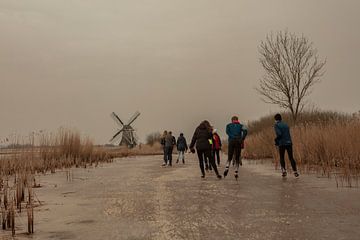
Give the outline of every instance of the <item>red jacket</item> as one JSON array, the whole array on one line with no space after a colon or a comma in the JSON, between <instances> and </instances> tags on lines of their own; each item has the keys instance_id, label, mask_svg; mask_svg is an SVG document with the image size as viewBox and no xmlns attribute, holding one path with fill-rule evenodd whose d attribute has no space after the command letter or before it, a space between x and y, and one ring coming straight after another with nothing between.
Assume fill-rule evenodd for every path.
<instances>
[{"instance_id":1,"label":"red jacket","mask_svg":"<svg viewBox=\"0 0 360 240\"><path fill-rule=\"evenodd\" d=\"M221 149L221 140L218 134L216 133L214 133L213 136L213 149L217 150Z\"/></svg>"}]
</instances>

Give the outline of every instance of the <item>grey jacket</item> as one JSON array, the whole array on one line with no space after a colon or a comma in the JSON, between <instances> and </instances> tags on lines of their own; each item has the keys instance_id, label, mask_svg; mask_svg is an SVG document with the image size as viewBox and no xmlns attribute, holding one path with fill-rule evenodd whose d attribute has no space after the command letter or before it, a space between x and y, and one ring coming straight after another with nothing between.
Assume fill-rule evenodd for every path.
<instances>
[{"instance_id":1,"label":"grey jacket","mask_svg":"<svg viewBox=\"0 0 360 240\"><path fill-rule=\"evenodd\" d=\"M176 141L175 137L169 134L165 137L165 147L174 147L172 146L176 145Z\"/></svg>"}]
</instances>

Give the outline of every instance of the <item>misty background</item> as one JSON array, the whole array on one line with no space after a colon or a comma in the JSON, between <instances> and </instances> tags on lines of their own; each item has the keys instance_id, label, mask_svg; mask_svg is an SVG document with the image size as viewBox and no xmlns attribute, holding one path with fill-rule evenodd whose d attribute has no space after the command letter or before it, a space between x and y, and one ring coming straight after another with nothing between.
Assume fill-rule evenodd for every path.
<instances>
[{"instance_id":1,"label":"misty background","mask_svg":"<svg viewBox=\"0 0 360 240\"><path fill-rule=\"evenodd\" d=\"M254 89L264 73L258 61L258 46L268 33L286 29L297 34L305 34L318 50L320 57L327 60L326 72L310 97L311 105L326 110L333 110L352 113L360 110L360 83L358 75L360 64L360 39L359 16L360 0L305 0L301 1L289 0L264 1L244 0L154 0L150 1L116 0L66 0L0 0L0 138L16 133L23 135L42 129L53 131L61 126L74 127L100 144L107 143L118 128L109 115L114 110L124 122L137 110L142 113L134 125L142 142L147 134L155 131L172 130L176 136L183 131L189 141L195 127L206 118L217 128L224 139L224 127L234 114L239 115L240 121L246 122L279 110L276 106L263 103Z\"/></svg>"}]
</instances>

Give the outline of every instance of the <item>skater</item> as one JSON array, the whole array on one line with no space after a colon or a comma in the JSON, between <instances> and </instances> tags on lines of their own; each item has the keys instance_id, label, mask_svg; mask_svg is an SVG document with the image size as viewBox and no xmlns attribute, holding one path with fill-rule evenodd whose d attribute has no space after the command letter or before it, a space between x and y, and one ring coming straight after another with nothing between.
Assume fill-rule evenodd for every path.
<instances>
[{"instance_id":1,"label":"skater","mask_svg":"<svg viewBox=\"0 0 360 240\"><path fill-rule=\"evenodd\" d=\"M212 171L212 166L211 166L209 157L204 151L203 156L205 166L205 170L206 172L211 171ZM210 140L209 138L209 142L211 145L211 149L213 149L213 138L211 138ZM210 131L213 132L213 126L210 126ZM211 152L211 157L214 157L213 152Z\"/></svg>"},{"instance_id":2,"label":"skater","mask_svg":"<svg viewBox=\"0 0 360 240\"><path fill-rule=\"evenodd\" d=\"M163 162L162 166L166 166L167 164L167 158L165 150L165 139L167 135L167 131L165 130L162 135L160 141L160 143L163 149Z\"/></svg>"},{"instance_id":3,"label":"skater","mask_svg":"<svg viewBox=\"0 0 360 240\"><path fill-rule=\"evenodd\" d=\"M240 124L240 123L237 116L233 116L231 119L231 123L229 123L226 127L226 133L228 136L228 158L225 169L224 173L224 177L226 177L228 173L231 161L232 161L234 153L235 153L235 177L237 180L238 176L239 167L240 163L241 149L242 144L245 139L247 135L247 129L244 125Z\"/></svg>"},{"instance_id":4,"label":"skater","mask_svg":"<svg viewBox=\"0 0 360 240\"><path fill-rule=\"evenodd\" d=\"M274 127L276 135L275 142L275 144L278 148L279 153L280 157L280 163L282 172L282 176L286 178L287 174L285 163L285 151L287 151L288 155L294 174L295 177L299 177L299 173L297 171L296 163L293 157L292 141L291 138L290 131L288 125L284 122L282 121L282 117L279 113L274 116L275 122L276 120Z\"/></svg>"},{"instance_id":5,"label":"skater","mask_svg":"<svg viewBox=\"0 0 360 240\"><path fill-rule=\"evenodd\" d=\"M205 179L204 160L204 156L208 158L210 163L210 164L214 170L218 178L221 179L221 175L219 174L213 157L212 156L212 145L211 147L212 132L211 127L208 121L204 120L206 121L201 122L199 126L196 129L193 135L191 143L189 147L191 152L195 154L195 150L194 147L196 143L196 149L199 161L199 164L202 175L200 176Z\"/></svg>"},{"instance_id":6,"label":"skater","mask_svg":"<svg viewBox=\"0 0 360 240\"><path fill-rule=\"evenodd\" d=\"M218 160L217 161L217 164L219 167L220 163L220 152L222 145L220 137L217 133L217 129L214 129L213 132L213 153L214 159Z\"/></svg>"},{"instance_id":7,"label":"skater","mask_svg":"<svg viewBox=\"0 0 360 240\"><path fill-rule=\"evenodd\" d=\"M176 146L176 140L174 136L172 136L172 132L170 131L169 131L165 138L165 152L167 163L168 166L172 166L172 158L173 148L175 144Z\"/></svg>"},{"instance_id":8,"label":"skater","mask_svg":"<svg viewBox=\"0 0 360 240\"><path fill-rule=\"evenodd\" d=\"M184 133L180 133L180 135L177 140L177 144L178 156L176 163L178 163L180 159L181 161L182 159L182 163L185 164L185 157L184 155L188 148L187 144L186 139L183 134Z\"/></svg>"}]
</instances>

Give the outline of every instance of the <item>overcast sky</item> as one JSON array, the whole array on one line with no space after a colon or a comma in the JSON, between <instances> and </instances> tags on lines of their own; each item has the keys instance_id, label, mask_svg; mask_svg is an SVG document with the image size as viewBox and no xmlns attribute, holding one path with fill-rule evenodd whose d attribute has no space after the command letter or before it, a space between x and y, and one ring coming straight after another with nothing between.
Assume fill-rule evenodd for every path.
<instances>
[{"instance_id":1,"label":"overcast sky","mask_svg":"<svg viewBox=\"0 0 360 240\"><path fill-rule=\"evenodd\" d=\"M356 0L271 0L256 1L252 0L98 0L0 0L0 139L15 132L25 135L32 131L41 129L54 130L61 126L75 127L99 143L107 143L118 127L109 115L114 110L125 122L137 109L142 113L134 126L142 140L150 132L168 129L178 133L183 130L189 139L200 120L207 119L223 134L225 125L233 114L238 114L241 121L253 120L278 110L275 106L262 103L254 89L263 74L259 61L258 46L269 32L287 29L291 32L305 35L313 42L321 57L327 60L326 73L311 96L312 104L322 109L352 112L360 110L359 77L360 57L360 1Z\"/></svg>"}]
</instances>

